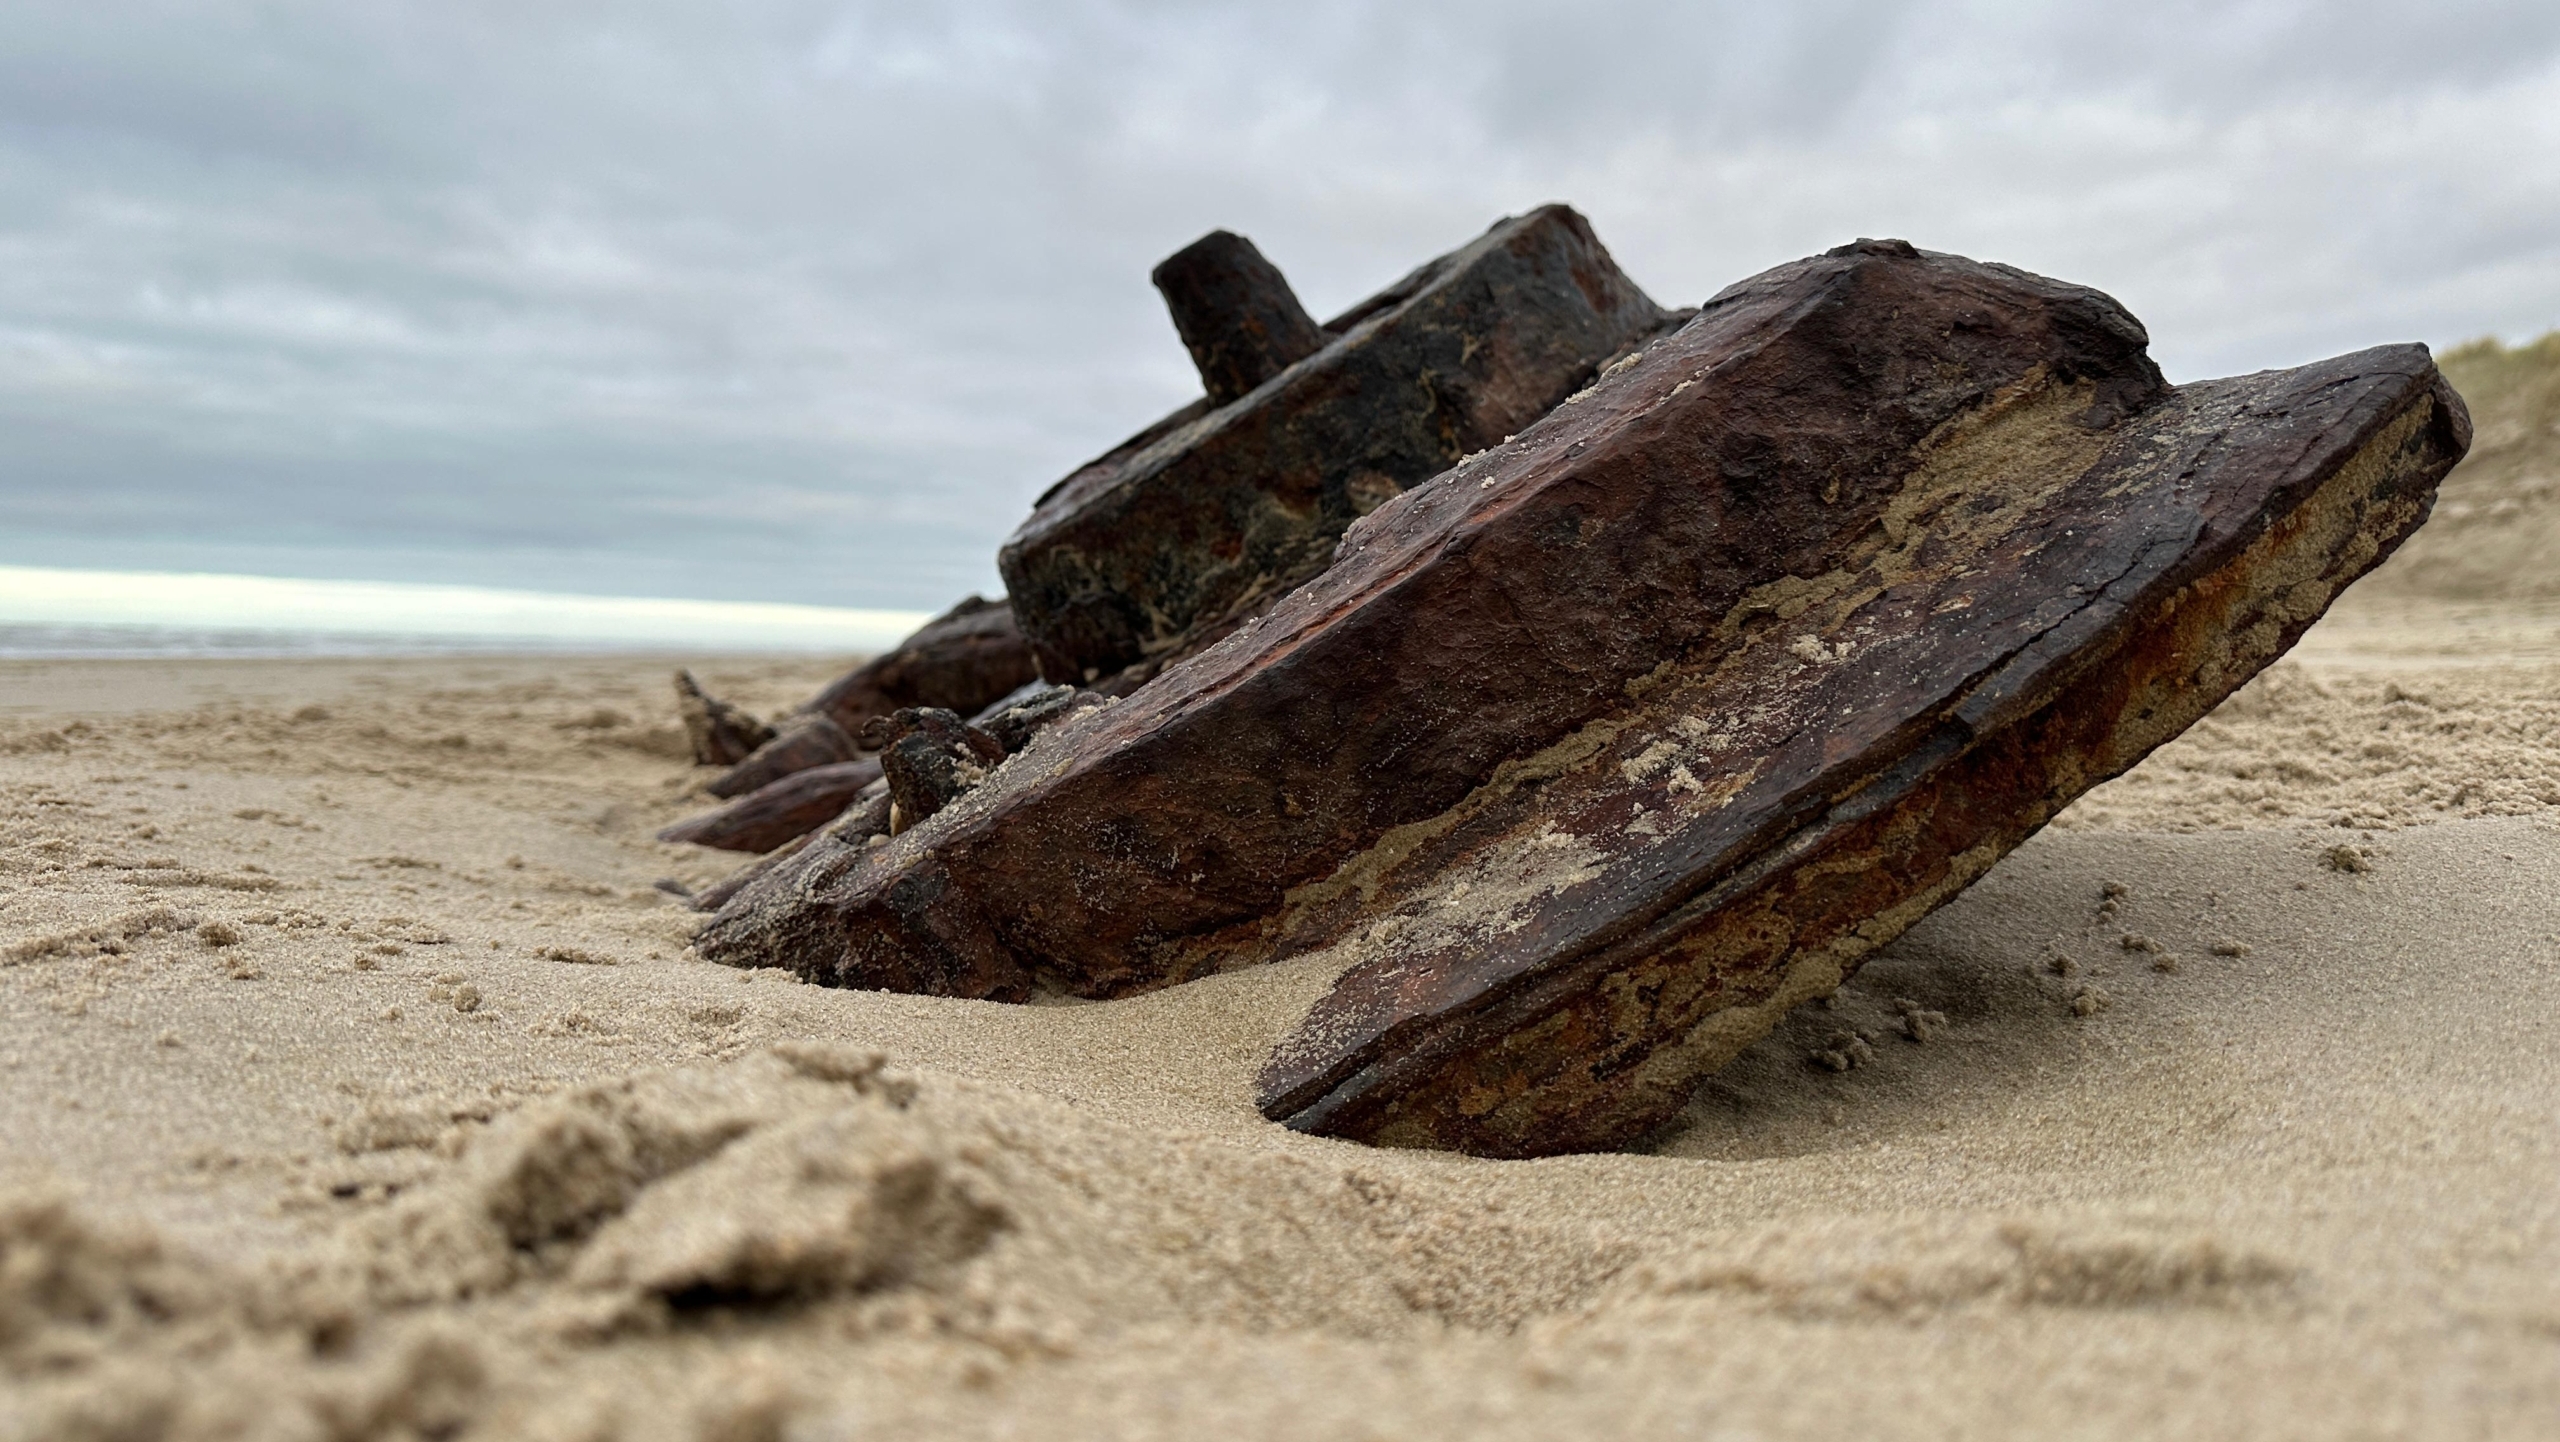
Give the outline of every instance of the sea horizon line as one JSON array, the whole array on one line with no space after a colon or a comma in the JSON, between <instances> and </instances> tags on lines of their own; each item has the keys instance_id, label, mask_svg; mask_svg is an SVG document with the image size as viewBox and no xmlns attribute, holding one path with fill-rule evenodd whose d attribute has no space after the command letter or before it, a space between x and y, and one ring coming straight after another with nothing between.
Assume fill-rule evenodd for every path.
<instances>
[{"instance_id":1,"label":"sea horizon line","mask_svg":"<svg viewBox=\"0 0 2560 1442\"><path fill-rule=\"evenodd\" d=\"M0 564L0 627L152 629L192 633L249 632L443 641L479 638L521 649L525 643L556 642L569 646L814 652L885 650L924 623L933 613L893 609L556 592L445 583L295 578L218 572L97 570Z\"/></svg>"}]
</instances>

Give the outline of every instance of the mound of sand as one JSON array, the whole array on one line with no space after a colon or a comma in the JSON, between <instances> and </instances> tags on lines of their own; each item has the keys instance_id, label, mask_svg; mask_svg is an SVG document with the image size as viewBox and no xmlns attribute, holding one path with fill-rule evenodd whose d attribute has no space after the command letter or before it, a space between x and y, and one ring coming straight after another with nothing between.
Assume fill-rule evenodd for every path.
<instances>
[{"instance_id":1,"label":"mound of sand","mask_svg":"<svg viewBox=\"0 0 2560 1442\"><path fill-rule=\"evenodd\" d=\"M1251 1073L1328 978L1299 963L1104 1005L1016 1007L823 990L690 957L691 916L652 884L713 880L734 860L650 839L692 808L661 664L592 660L0 664L0 1438L579 1438L1675 1436L2528 1436L2560 1413L2560 887L2560 615L2542 571L2472 565L2502 545L2541 565L2558 345L2448 358L2478 407L2484 443L2445 501L2486 507L2460 546L2434 525L2279 666L1719 1074L1650 1152L1517 1163L1363 1149L1272 1128L1250 1106ZM830 666L694 661L709 686L763 710L805 695Z\"/></svg>"}]
</instances>

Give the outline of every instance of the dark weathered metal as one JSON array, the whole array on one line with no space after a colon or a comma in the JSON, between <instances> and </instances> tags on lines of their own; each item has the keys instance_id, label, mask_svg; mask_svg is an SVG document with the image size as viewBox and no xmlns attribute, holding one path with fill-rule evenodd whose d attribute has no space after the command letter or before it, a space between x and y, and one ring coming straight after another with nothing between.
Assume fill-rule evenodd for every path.
<instances>
[{"instance_id":1,"label":"dark weathered metal","mask_svg":"<svg viewBox=\"0 0 2560 1442\"><path fill-rule=\"evenodd\" d=\"M1217 229L1161 262L1150 274L1198 371L1212 405L1225 405L1249 393L1293 363L1319 351L1330 337L1304 310L1280 271L1245 237Z\"/></svg>"},{"instance_id":2,"label":"dark weathered metal","mask_svg":"<svg viewBox=\"0 0 2560 1442\"><path fill-rule=\"evenodd\" d=\"M737 851L767 852L830 821L843 812L866 788L883 777L880 760L868 758L825 764L791 773L715 810L666 827L657 833L659 840Z\"/></svg>"},{"instance_id":3,"label":"dark weathered metal","mask_svg":"<svg viewBox=\"0 0 2560 1442\"><path fill-rule=\"evenodd\" d=\"M1976 877L2076 797L2173 737L2289 647L2346 585L2389 554L2427 514L2436 483L2468 446L2468 416L2419 346L2399 346L2181 390L2117 426L2090 430L2080 386L2031 382L1935 438L1875 530L1776 591L1709 665L1652 676L1607 717L1305 895L1281 924L1283 952L1328 949L1349 967L1265 1067L1258 1097L1265 1113L1302 1131L1514 1157L1626 1144L1671 1118L1699 1079ZM1616 397L1633 412L1673 378L1638 372Z\"/></svg>"},{"instance_id":4,"label":"dark weathered metal","mask_svg":"<svg viewBox=\"0 0 2560 1442\"><path fill-rule=\"evenodd\" d=\"M885 785L883 763L891 758L886 752L880 757L826 763L783 776L715 810L660 830L658 839L738 851L770 852L827 824L865 798L874 784ZM968 729L995 750L977 759L981 767L1026 744L1037 731L1067 716L1079 703L1090 704L1099 699L1070 687L1048 685L1034 681L1001 698L972 719ZM900 721L909 711L867 720L861 744L885 747L914 727ZM900 757L902 768L914 772L914 758ZM879 832L888 830L885 810ZM833 730L833 722L812 723Z\"/></svg>"},{"instance_id":5,"label":"dark weathered metal","mask_svg":"<svg viewBox=\"0 0 2560 1442\"><path fill-rule=\"evenodd\" d=\"M895 841L812 847L743 888L700 937L706 955L844 984L966 995L1120 994L1254 961L1322 955L1340 976L1263 1072L1260 1105L1293 1127L1376 1142L1524 1156L1629 1142L1674 1114L1695 1081L1978 875L2075 797L2181 731L2289 646L2339 592L2413 530L2468 441L2468 417L2419 346L2172 390L2147 359L2140 326L2098 293L1888 242L1863 242L1747 281L1509 445L1445 474L1353 527L1333 568L1255 621L1115 705L1077 715Z\"/></svg>"},{"instance_id":6,"label":"dark weathered metal","mask_svg":"<svg viewBox=\"0 0 2560 1442\"><path fill-rule=\"evenodd\" d=\"M1034 682L1007 694L955 731L952 713L904 711L865 722L865 735L885 748L877 758L799 773L756 794L783 793L795 783L824 778L831 793L839 786L834 777L869 779L828 815L817 817L792 836L774 838L768 854L691 898L696 911L718 911L746 888L814 846L822 853L860 850L905 825L897 804L903 793L922 816L973 788L991 763L1028 744L1039 732L1106 700L1092 693ZM935 756L905 745L921 734L942 737L956 754ZM662 840L697 840L679 827L660 833Z\"/></svg>"},{"instance_id":7,"label":"dark weathered metal","mask_svg":"<svg viewBox=\"0 0 2560 1442\"><path fill-rule=\"evenodd\" d=\"M1007 754L1021 750L1037 732L1065 718L1081 701L1099 700L1070 686L1037 684L1012 693L971 720L973 724L995 740Z\"/></svg>"},{"instance_id":8,"label":"dark weathered metal","mask_svg":"<svg viewBox=\"0 0 2560 1442\"><path fill-rule=\"evenodd\" d=\"M1529 425L1611 360L1653 336L1672 319L1620 272L1580 215L1551 205L1498 224L1474 243L1432 262L1330 324L1325 346L1235 403L1196 402L1073 473L1044 496L998 556L1017 616L1047 678L1126 693L1170 661L1196 651L1327 566L1344 527L1391 496Z\"/></svg>"},{"instance_id":9,"label":"dark weathered metal","mask_svg":"<svg viewBox=\"0 0 2560 1442\"><path fill-rule=\"evenodd\" d=\"M716 912L747 887L816 843L845 848L861 847L876 835L884 839L889 831L893 804L886 780L880 778L864 789L844 812L815 830L790 840L696 895L689 904L694 911Z\"/></svg>"},{"instance_id":10,"label":"dark weathered metal","mask_svg":"<svg viewBox=\"0 0 2560 1442\"><path fill-rule=\"evenodd\" d=\"M695 765L729 766L738 763L775 737L773 728L752 715L705 692L688 670L678 669L673 678L681 720L686 730Z\"/></svg>"},{"instance_id":11,"label":"dark weathered metal","mask_svg":"<svg viewBox=\"0 0 2560 1442\"><path fill-rule=\"evenodd\" d=\"M794 773L817 767L856 760L860 749L842 726L823 714L797 713L784 717L773 738L703 788L715 797L732 798L755 793Z\"/></svg>"},{"instance_id":12,"label":"dark weathered metal","mask_svg":"<svg viewBox=\"0 0 2560 1442\"><path fill-rule=\"evenodd\" d=\"M865 722L906 707L937 706L968 716L1037 679L1036 664L1004 598L989 600L972 595L892 648L837 680L780 722L780 733L707 788L714 796L740 796L796 771L854 757L856 738ZM823 719L842 733L843 745L823 730L807 735L809 717Z\"/></svg>"},{"instance_id":13,"label":"dark weathered metal","mask_svg":"<svg viewBox=\"0 0 2560 1442\"><path fill-rule=\"evenodd\" d=\"M938 708L906 708L866 726L866 741L877 735L883 769L897 807L893 832L927 819L980 783L1006 752L1001 742L950 711Z\"/></svg>"},{"instance_id":14,"label":"dark weathered metal","mask_svg":"<svg viewBox=\"0 0 2560 1442\"><path fill-rule=\"evenodd\" d=\"M1881 241L1784 267L1727 290L1690 323L1516 439L1382 508L1350 532L1333 567L1271 612L1118 704L1071 719L939 816L866 856L812 852L739 895L699 938L704 954L740 964L783 965L830 984L1022 998L1036 981L1082 995L1117 995L1268 957L1293 942L1291 894L1325 882L1350 860L1448 812L1501 773L1613 715L1666 668L1700 667L1791 615L1792 596L1907 521L1908 485L1941 437L2029 392L2076 405L2074 434L2088 435L2167 393L2136 322L2098 292Z\"/></svg>"},{"instance_id":15,"label":"dark weathered metal","mask_svg":"<svg viewBox=\"0 0 2560 1442\"><path fill-rule=\"evenodd\" d=\"M1037 678L1036 662L1005 597L987 599L972 595L932 621L885 654L829 686L802 709L830 716L850 734L858 734L864 721L908 707L940 707L967 717Z\"/></svg>"}]
</instances>

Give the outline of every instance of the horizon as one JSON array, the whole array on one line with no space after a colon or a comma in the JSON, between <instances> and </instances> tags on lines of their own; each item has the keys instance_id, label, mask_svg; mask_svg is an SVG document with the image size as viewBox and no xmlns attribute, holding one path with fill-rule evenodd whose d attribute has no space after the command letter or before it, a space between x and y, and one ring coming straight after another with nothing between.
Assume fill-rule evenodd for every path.
<instances>
[{"instance_id":1,"label":"horizon","mask_svg":"<svg viewBox=\"0 0 2560 1442\"><path fill-rule=\"evenodd\" d=\"M412 649L669 649L795 653L859 653L886 650L929 619L929 612L583 594L431 583L266 577L207 573L102 571L0 565L0 656L238 653L275 649L284 638L339 638L350 655ZM283 649L310 650L307 640Z\"/></svg>"}]
</instances>

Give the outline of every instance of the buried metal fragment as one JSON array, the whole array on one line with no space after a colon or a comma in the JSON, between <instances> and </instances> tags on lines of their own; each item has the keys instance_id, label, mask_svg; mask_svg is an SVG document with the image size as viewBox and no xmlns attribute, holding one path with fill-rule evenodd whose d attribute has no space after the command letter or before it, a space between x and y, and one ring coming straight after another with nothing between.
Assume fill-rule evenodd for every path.
<instances>
[{"instance_id":1,"label":"buried metal fragment","mask_svg":"<svg viewBox=\"0 0 2560 1442\"><path fill-rule=\"evenodd\" d=\"M1196 651L1326 567L1344 528L1384 500L1530 424L1616 358L1676 321L1620 272L1581 215L1553 204L1503 222L1319 328L1306 316L1280 274L1243 238L1216 231L1163 263L1154 274L1209 394L1074 472L1047 492L998 555L1017 617L1046 677L1124 694L1171 662Z\"/></svg>"},{"instance_id":2,"label":"buried metal fragment","mask_svg":"<svg viewBox=\"0 0 2560 1442\"><path fill-rule=\"evenodd\" d=\"M767 852L834 819L882 775L882 765L876 757L823 764L790 773L715 810L663 828L656 834L659 840L735 851Z\"/></svg>"},{"instance_id":3,"label":"buried metal fragment","mask_svg":"<svg viewBox=\"0 0 2560 1442\"><path fill-rule=\"evenodd\" d=\"M1285 917L1283 951L1330 947L1349 967L1265 1066L1257 1098L1266 1114L1304 1131L1513 1157L1625 1144L1670 1119L1697 1081L1967 884L2078 796L2176 735L2290 647L2344 587L2384 558L2426 517L2436 483L2468 447L2468 417L2421 347L2401 345L2284 371L2186 386L2111 428L2089 429L2068 390L2024 388L1937 438L1878 528L1814 573L1775 588L1710 664L1648 678L1620 709L1343 871L1356 879Z\"/></svg>"},{"instance_id":4,"label":"buried metal fragment","mask_svg":"<svg viewBox=\"0 0 2560 1442\"><path fill-rule=\"evenodd\" d=\"M2468 418L2420 347L2383 348L2297 369L2171 389L2148 361L2141 326L2098 292L1879 240L1756 276L1517 440L1389 503L1350 530L1334 566L1259 620L1118 703L1063 723L901 839L774 868L706 927L701 951L836 983L979 996L1125 993L1256 960L1328 954L1340 977L1261 1073L1266 1114L1326 1135L1517 1156L1620 1145L1671 1118L1694 1082L1968 883L2072 800L2168 740L2292 645L2343 586L2399 546L2468 442Z\"/></svg>"},{"instance_id":5,"label":"buried metal fragment","mask_svg":"<svg viewBox=\"0 0 2560 1442\"><path fill-rule=\"evenodd\" d=\"M690 899L694 910L717 911L768 874L788 865L811 866L831 852L855 851L883 841L915 819L928 816L982 782L990 766L1027 745L1040 731L1107 699L1070 687L1032 682L1001 698L964 724L952 712L912 708L866 722L864 733L881 747L877 759L821 768L788 777L713 815L718 818L770 794L778 805L805 794L794 787L806 777L822 778L834 808L786 836L764 838L772 848L760 859ZM660 832L660 839L722 845L699 834L679 835L691 822ZM845 790L857 767L869 778L859 789Z\"/></svg>"},{"instance_id":6,"label":"buried metal fragment","mask_svg":"<svg viewBox=\"0 0 2560 1442\"><path fill-rule=\"evenodd\" d=\"M707 694L688 670L679 668L672 677L681 721L685 729L695 765L735 765L774 737L774 728L739 708Z\"/></svg>"},{"instance_id":7,"label":"buried metal fragment","mask_svg":"<svg viewBox=\"0 0 2560 1442\"><path fill-rule=\"evenodd\" d=\"M1685 326L1508 443L1393 501L1350 531L1333 566L1259 620L1117 703L1063 723L940 814L866 856L811 852L739 894L697 939L704 955L742 965L787 966L829 984L1017 999L1044 987L1093 997L1128 993L1322 944L1310 909L1339 894L1357 917L1363 870L1516 766L1627 708L1632 687L1700 668L1810 604L1816 581L1913 529L1924 499L1912 489L1934 452L1985 419L2031 405L2065 415L2061 438L2087 450L2124 416L2168 395L2136 322L2096 291L1878 242L1797 263L1732 287Z\"/></svg>"},{"instance_id":8,"label":"buried metal fragment","mask_svg":"<svg viewBox=\"0 0 2560 1442\"><path fill-rule=\"evenodd\" d=\"M782 716L770 739L726 771L705 784L703 789L716 798L730 799L754 794L798 772L858 760L859 748L851 735L827 715L803 712Z\"/></svg>"},{"instance_id":9,"label":"buried metal fragment","mask_svg":"<svg viewBox=\"0 0 2560 1442\"><path fill-rule=\"evenodd\" d=\"M993 736L948 710L937 708L908 708L866 724L864 741L877 746L894 805L892 833L929 817L982 782L991 768L1006 756L1006 747Z\"/></svg>"},{"instance_id":10,"label":"buried metal fragment","mask_svg":"<svg viewBox=\"0 0 2560 1442\"><path fill-rule=\"evenodd\" d=\"M1324 953L1341 974L1261 1075L1264 1112L1299 1129L1375 1142L1523 1156L1625 1144L1673 1116L1697 1080L1960 889L2087 788L2124 770L2257 673L2425 517L2436 483L2468 446L2468 419L2420 346L2382 348L2296 369L2170 389L2147 360L2140 326L2096 292L1876 241L1775 270L1719 295L1695 322L1501 450L1422 486L1354 527L1335 566L1256 623L1117 704L1066 722L935 817L882 847L771 873L713 920L704 953L837 983L984 996L1127 993L1236 964Z\"/></svg>"},{"instance_id":11,"label":"buried metal fragment","mask_svg":"<svg viewBox=\"0 0 2560 1442\"><path fill-rule=\"evenodd\" d=\"M869 720L908 707L942 707L968 716L1036 680L1036 665L1004 597L990 601L973 594L886 652L834 681L810 701L766 729L763 744L706 787L716 797L744 796L795 772L854 759L858 751L854 739Z\"/></svg>"},{"instance_id":12,"label":"buried metal fragment","mask_svg":"<svg viewBox=\"0 0 2560 1442\"><path fill-rule=\"evenodd\" d=\"M907 709L865 722L866 739L881 755L819 764L784 775L716 809L660 829L658 840L737 851L769 853L826 825L880 791L887 795L903 777L912 802L920 784L950 795L976 783L985 765L1022 746L1041 728L1067 715L1084 692L1034 681L998 699L962 728L968 735L993 746L992 755L976 755L959 771L945 766L939 780L921 783L916 776L918 765L931 765L903 738L917 728L904 719L915 715L958 718L948 711ZM824 718L803 718L802 732L840 738L823 746L849 748L855 744ZM909 806L909 815L919 816L939 807L939 799L930 806Z\"/></svg>"}]
</instances>

